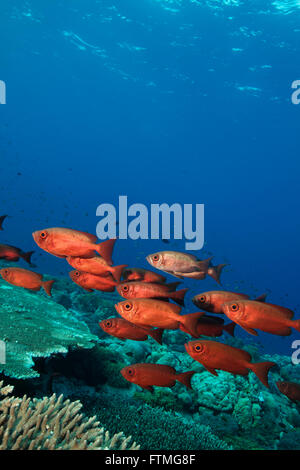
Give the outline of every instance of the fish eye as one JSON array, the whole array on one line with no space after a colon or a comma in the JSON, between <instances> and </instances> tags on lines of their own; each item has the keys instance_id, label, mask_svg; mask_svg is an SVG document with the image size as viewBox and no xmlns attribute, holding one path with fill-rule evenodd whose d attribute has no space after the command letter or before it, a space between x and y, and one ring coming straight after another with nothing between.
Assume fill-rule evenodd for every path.
<instances>
[{"instance_id":1,"label":"fish eye","mask_svg":"<svg viewBox=\"0 0 300 470\"><path fill-rule=\"evenodd\" d=\"M201 295L199 298L199 300L202 304L203 303L206 301L206 296L205 295Z\"/></svg>"},{"instance_id":2,"label":"fish eye","mask_svg":"<svg viewBox=\"0 0 300 470\"><path fill-rule=\"evenodd\" d=\"M80 272L79 271L75 271L75 273L74 273L77 278L80 274Z\"/></svg>"},{"instance_id":3,"label":"fish eye","mask_svg":"<svg viewBox=\"0 0 300 470\"><path fill-rule=\"evenodd\" d=\"M197 343L194 347L194 350L197 352L201 352L203 348L202 345L198 344Z\"/></svg>"},{"instance_id":4,"label":"fish eye","mask_svg":"<svg viewBox=\"0 0 300 470\"><path fill-rule=\"evenodd\" d=\"M47 236L47 232L44 231L40 233L40 238L45 239Z\"/></svg>"},{"instance_id":5,"label":"fish eye","mask_svg":"<svg viewBox=\"0 0 300 470\"><path fill-rule=\"evenodd\" d=\"M109 328L112 326L112 322L109 320L108 319L105 323L105 326Z\"/></svg>"},{"instance_id":6,"label":"fish eye","mask_svg":"<svg viewBox=\"0 0 300 470\"><path fill-rule=\"evenodd\" d=\"M127 292L129 288L127 288L129 287L125 285L124 287L123 285L123 291L126 292Z\"/></svg>"},{"instance_id":7,"label":"fish eye","mask_svg":"<svg viewBox=\"0 0 300 470\"><path fill-rule=\"evenodd\" d=\"M127 370L128 374L129 375L133 375L134 372L132 368L130 368Z\"/></svg>"},{"instance_id":8,"label":"fish eye","mask_svg":"<svg viewBox=\"0 0 300 470\"><path fill-rule=\"evenodd\" d=\"M157 254L153 255L152 259L154 260L152 261L156 261L155 262L159 260L159 256L160 255Z\"/></svg>"},{"instance_id":9,"label":"fish eye","mask_svg":"<svg viewBox=\"0 0 300 470\"><path fill-rule=\"evenodd\" d=\"M128 303L127 302L124 306L125 310L129 311L130 309L131 311L132 305L133 304Z\"/></svg>"},{"instance_id":10,"label":"fish eye","mask_svg":"<svg viewBox=\"0 0 300 470\"><path fill-rule=\"evenodd\" d=\"M7 269L3 269L5 270L3 271L6 276L8 274L8 270Z\"/></svg>"},{"instance_id":11,"label":"fish eye","mask_svg":"<svg viewBox=\"0 0 300 470\"><path fill-rule=\"evenodd\" d=\"M232 304L230 308L231 308L231 310L235 312L235 310L236 312L239 308L238 304Z\"/></svg>"}]
</instances>

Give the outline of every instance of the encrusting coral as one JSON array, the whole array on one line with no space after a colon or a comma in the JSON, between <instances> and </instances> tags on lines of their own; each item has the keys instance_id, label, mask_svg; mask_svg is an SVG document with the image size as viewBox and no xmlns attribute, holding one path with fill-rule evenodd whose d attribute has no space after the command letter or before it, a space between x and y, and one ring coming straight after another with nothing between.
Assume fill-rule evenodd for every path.
<instances>
[{"instance_id":1,"label":"encrusting coral","mask_svg":"<svg viewBox=\"0 0 300 470\"><path fill-rule=\"evenodd\" d=\"M104 428L100 428L95 416L90 418L85 417L80 411L82 407L80 401L63 400L63 394L58 397L54 394L50 397L46 397L41 400L35 399L31 400L25 395L21 398L8 396L14 388L10 386L3 386L3 382L0 382L0 450L119 450L138 450L139 446L134 442L128 448L131 437L126 437L120 432L111 437L108 431L105 432Z\"/></svg>"}]
</instances>

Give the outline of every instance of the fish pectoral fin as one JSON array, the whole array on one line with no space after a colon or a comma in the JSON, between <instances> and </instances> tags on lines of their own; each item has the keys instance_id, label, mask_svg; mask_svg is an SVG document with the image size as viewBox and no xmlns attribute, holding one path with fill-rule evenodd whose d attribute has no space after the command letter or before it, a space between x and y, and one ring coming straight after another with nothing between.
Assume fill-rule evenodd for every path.
<instances>
[{"instance_id":1,"label":"fish pectoral fin","mask_svg":"<svg viewBox=\"0 0 300 470\"><path fill-rule=\"evenodd\" d=\"M249 327L242 326L243 329L250 334L255 336L259 336L258 335L257 331Z\"/></svg>"},{"instance_id":2,"label":"fish pectoral fin","mask_svg":"<svg viewBox=\"0 0 300 470\"><path fill-rule=\"evenodd\" d=\"M204 366L207 371L216 376L218 376L218 374L216 370L212 368L210 368L206 366Z\"/></svg>"}]
</instances>

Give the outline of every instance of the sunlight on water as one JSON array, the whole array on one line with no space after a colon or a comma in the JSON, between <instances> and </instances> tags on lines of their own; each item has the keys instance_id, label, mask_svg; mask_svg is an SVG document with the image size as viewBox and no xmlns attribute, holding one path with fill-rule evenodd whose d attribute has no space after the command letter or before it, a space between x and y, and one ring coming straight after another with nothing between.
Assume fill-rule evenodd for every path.
<instances>
[{"instance_id":1,"label":"sunlight on water","mask_svg":"<svg viewBox=\"0 0 300 470\"><path fill-rule=\"evenodd\" d=\"M300 0L276 0L273 2L273 6L277 9L284 13L284 14L288 14L292 13L297 10L300 9Z\"/></svg>"},{"instance_id":2,"label":"sunlight on water","mask_svg":"<svg viewBox=\"0 0 300 470\"><path fill-rule=\"evenodd\" d=\"M263 7L266 9L275 10L277 13L280 12L284 14L289 14L294 12L300 9L300 0L271 0L268 2L264 2ZM200 6L206 6L215 9L221 9L224 7L230 7L247 6L247 2L243 0L190 0L190 3ZM175 13L180 11L181 7L182 7L187 3L183 0L155 0L155 2L160 3L163 8L170 11ZM249 9L252 9L256 7L259 9L261 6L261 2L258 1L249 6Z\"/></svg>"},{"instance_id":3,"label":"sunlight on water","mask_svg":"<svg viewBox=\"0 0 300 470\"><path fill-rule=\"evenodd\" d=\"M201 6L207 6L213 8L221 8L224 6L239 6L242 2L242 0L190 0L190 3L195 4ZM184 6L185 1L181 0L155 0L156 2L161 4L164 9L175 13L180 11L180 7Z\"/></svg>"}]
</instances>

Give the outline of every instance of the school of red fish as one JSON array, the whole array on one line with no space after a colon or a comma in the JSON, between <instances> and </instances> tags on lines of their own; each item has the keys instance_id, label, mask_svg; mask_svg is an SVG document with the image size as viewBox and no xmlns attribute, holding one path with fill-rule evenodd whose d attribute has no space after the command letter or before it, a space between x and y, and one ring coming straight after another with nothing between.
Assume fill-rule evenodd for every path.
<instances>
[{"instance_id":1,"label":"school of red fish","mask_svg":"<svg viewBox=\"0 0 300 470\"><path fill-rule=\"evenodd\" d=\"M103 331L122 340L146 341L150 336L161 345L164 330L174 330L179 329L195 338L185 344L186 353L204 366L206 370L216 376L218 370L226 371L232 374L247 376L251 370L264 385L268 388L268 372L276 363L269 361L253 363L251 355L244 350L213 340L201 339L202 336L218 338L225 332L233 336L237 324L251 335L258 335L258 330L274 335L289 336L294 328L300 333L300 320L293 320L294 312L287 308L265 302L266 294L252 300L245 294L219 290L200 293L191 300L201 311L185 314L181 313L187 288L177 290L180 282L166 283L166 277L154 271L141 268L130 268L126 265L113 266L112 254L116 239L111 239L98 243L95 235L68 228L49 228L35 231L32 235L35 242L41 249L54 256L65 259L74 270L69 273L71 280L88 292L97 291L112 292L116 290L125 300L116 304L115 308L119 316L101 321L99 324ZM174 251L162 251L146 256L147 261L153 268L180 279L189 278L202 280L208 275L220 284L220 275L224 265L212 266L212 257L201 261L193 255ZM191 379L195 371L178 372L172 367L161 364L139 363L123 368L120 372L126 380L150 391L155 387L172 387L178 381L191 389ZM50 297L54 280L43 281L43 275L27 269L16 267L6 267L0 270L0 274L5 281L13 285L36 291L43 288ZM0 259L14 262L22 258L31 265L32 251L25 253L20 248L0 243ZM300 385L292 382L277 382L278 390L294 401L300 401ZM1 216L0 221L0 230L3 230L3 223L7 216ZM225 325L226 316L231 321Z\"/></svg>"}]
</instances>

